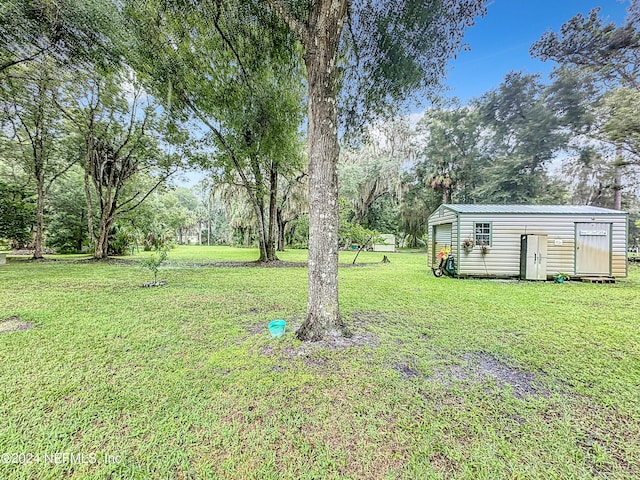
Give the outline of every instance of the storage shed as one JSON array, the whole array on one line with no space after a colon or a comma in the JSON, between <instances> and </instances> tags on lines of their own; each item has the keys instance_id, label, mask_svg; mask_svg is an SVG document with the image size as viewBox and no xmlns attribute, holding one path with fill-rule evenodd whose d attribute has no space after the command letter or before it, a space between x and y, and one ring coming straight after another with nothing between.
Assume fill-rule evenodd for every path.
<instances>
[{"instance_id":1,"label":"storage shed","mask_svg":"<svg viewBox=\"0 0 640 480\"><path fill-rule=\"evenodd\" d=\"M379 241L373 244L373 252L395 252L395 235L391 234L381 234Z\"/></svg>"},{"instance_id":2,"label":"storage shed","mask_svg":"<svg viewBox=\"0 0 640 480\"><path fill-rule=\"evenodd\" d=\"M627 234L628 213L621 211L589 206L559 205L500 205L446 204L440 206L429 218L428 265L435 265L439 262L438 254L445 246L450 246L456 262L456 273L460 276L487 277L517 277L534 280L545 280L560 272L577 277L627 277Z\"/></svg>"}]
</instances>

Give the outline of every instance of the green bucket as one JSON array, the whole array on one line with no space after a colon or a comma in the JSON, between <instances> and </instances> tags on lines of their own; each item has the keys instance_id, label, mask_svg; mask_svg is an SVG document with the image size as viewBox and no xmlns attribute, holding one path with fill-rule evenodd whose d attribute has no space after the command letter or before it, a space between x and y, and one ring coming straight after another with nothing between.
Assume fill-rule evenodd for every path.
<instances>
[{"instance_id":1,"label":"green bucket","mask_svg":"<svg viewBox=\"0 0 640 480\"><path fill-rule=\"evenodd\" d=\"M271 321L268 325L268 328L270 333L273 338L278 338L283 336L285 332L286 321L281 319Z\"/></svg>"}]
</instances>

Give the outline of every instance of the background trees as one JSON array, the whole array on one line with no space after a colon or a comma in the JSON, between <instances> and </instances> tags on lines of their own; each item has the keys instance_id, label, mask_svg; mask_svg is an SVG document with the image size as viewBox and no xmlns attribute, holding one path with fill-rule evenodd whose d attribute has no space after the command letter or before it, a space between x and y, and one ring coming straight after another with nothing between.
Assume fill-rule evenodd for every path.
<instances>
[{"instance_id":1,"label":"background trees","mask_svg":"<svg viewBox=\"0 0 640 480\"><path fill-rule=\"evenodd\" d=\"M532 48L533 55L559 63L550 80L524 72L511 72L499 86L465 105L434 99L418 124L396 115L413 91L428 97L438 88L447 59L459 48L463 30L482 9L482 0L446 2L327 1L199 2L160 1L115 3L12 1L0 10L0 90L0 179L25 208L36 198L34 214L23 216L19 235L3 224L4 240L31 233L36 258L45 244L65 251L91 248L97 258L122 249L123 241L149 245L172 230L177 242L197 238L200 243L235 242L259 247L259 260L272 262L287 243L310 247L310 286L307 319L299 337L315 339L341 327L337 298L337 249L349 239L345 230L394 233L414 246L421 244L428 215L442 202L529 203L572 202L635 209L640 148L639 43L637 1L632 4L629 20L621 27L603 22L598 11L569 20L558 33L548 32ZM188 162L207 174L195 195L169 186L168 174ZM11 14L22 21L12 25Z\"/></svg>"},{"instance_id":2,"label":"background trees","mask_svg":"<svg viewBox=\"0 0 640 480\"><path fill-rule=\"evenodd\" d=\"M277 233L278 185L280 177L291 173L301 166L299 128L302 121L302 72L297 62L300 53L293 43L293 37L272 17L261 15L251 3L216 2L185 7L178 2L148 2L143 6L137 2L130 2L129 11L139 39L138 55L133 62L149 86L163 101L175 120L203 126L207 130L201 146L209 154L202 157L201 165L215 174L218 181L243 186L245 198L252 206L261 261L276 260Z\"/></svg>"},{"instance_id":3,"label":"background trees","mask_svg":"<svg viewBox=\"0 0 640 480\"><path fill-rule=\"evenodd\" d=\"M11 2L0 9L0 22L3 26L0 35L0 102L2 106L0 142L3 146L1 176L10 171L14 181L17 173L27 179L27 185L35 191L37 200L32 244L35 258L40 258L47 228L45 218L52 222L50 244L62 249L80 249L87 243L84 234L93 239L95 257L101 258L107 255L109 234L117 215L134 208L145 198L144 192L136 191L125 192L126 183L143 170L141 156L143 139L148 140L140 125L146 124L138 114L129 86L135 85L129 68L122 64L122 40L127 35L120 12L114 2L76 2L71 0L60 3L33 1ZM71 170L77 164L85 169L86 208L79 208L79 197L71 198L63 185L73 185L76 173ZM167 157L156 144L152 155L147 155L145 165L159 167ZM73 224L81 217L88 225L84 230ZM48 202L48 194L54 190L57 197ZM101 214L94 218L94 204ZM146 142L147 154L152 142ZM47 207L55 210L47 214Z\"/></svg>"},{"instance_id":4,"label":"background trees","mask_svg":"<svg viewBox=\"0 0 640 480\"><path fill-rule=\"evenodd\" d=\"M162 126L156 117L155 108L150 97L142 100L143 91L131 76L122 71L102 73L94 71L89 73L66 100L66 105L58 104L59 108L74 127L82 157L81 163L84 170L88 231L94 246L94 259L107 258L109 234L118 217L136 208L173 173L182 160L179 153L168 154L160 149ZM134 178L142 172L155 180L149 185L135 184ZM171 135L165 135L163 139L171 141Z\"/></svg>"},{"instance_id":5,"label":"background trees","mask_svg":"<svg viewBox=\"0 0 640 480\"><path fill-rule=\"evenodd\" d=\"M490 159L486 169L483 184L476 188L478 199L485 202L504 203L528 203L533 199L538 199L542 203L557 203L561 198L561 193L551 185L545 168L557 152L561 150L568 140L568 135L564 127L564 118L549 108L545 89L537 76L513 72L507 76L502 84L496 90L486 93L478 102L478 112L481 117L484 127L486 157Z\"/></svg>"},{"instance_id":6,"label":"background trees","mask_svg":"<svg viewBox=\"0 0 640 480\"><path fill-rule=\"evenodd\" d=\"M481 144L487 140L483 138L483 133L488 132L488 125L482 123L478 106L462 106L455 100L426 111L423 117L418 124L418 131L423 138L419 157L424 166L418 174L425 184L441 195L442 203L473 203L478 199L479 174L486 165L486 159L481 150Z\"/></svg>"},{"instance_id":7,"label":"background trees","mask_svg":"<svg viewBox=\"0 0 640 480\"><path fill-rule=\"evenodd\" d=\"M618 26L613 23L605 23L599 16L600 9L593 9L587 17L576 15L561 27L560 32L548 32L531 47L531 53L544 61L553 60L560 65L555 69L556 83L565 82L567 78L579 78L580 82L572 83L577 93L573 94L578 113L588 119L577 123L581 129L573 130L591 142L579 142L576 149L578 158L586 158L580 151L580 146L596 150L602 166L613 174L601 184L602 188L611 190L613 201L609 206L620 209L622 205L622 190L632 186L623 184L625 177L633 178L640 162L635 145L638 133L633 116L638 104L637 97L640 90L640 33L638 21L638 2L632 2L629 9L629 17L624 25ZM574 168L580 165L580 161L573 161Z\"/></svg>"},{"instance_id":8,"label":"background trees","mask_svg":"<svg viewBox=\"0 0 640 480\"><path fill-rule=\"evenodd\" d=\"M75 161L64 155L57 140L62 136L63 122L55 105L64 83L59 78L60 72L55 61L50 57L44 54L35 60L15 67L13 76L8 79L0 93L0 101L2 105L2 123L5 127L0 133L4 138L0 140L8 143L13 153L10 160L16 163L32 180L36 194L36 214L33 241L35 259L42 258L45 224L44 212L46 197L53 183L70 168Z\"/></svg>"},{"instance_id":9,"label":"background trees","mask_svg":"<svg viewBox=\"0 0 640 480\"><path fill-rule=\"evenodd\" d=\"M7 76L15 75L12 71L13 67L31 62L47 56L59 63L74 65L85 62L106 66L118 63L126 31L122 27L122 20L113 2L97 0L67 0L56 2L41 0L27 0L15 1L11 0L3 3L0 9L0 82Z\"/></svg>"},{"instance_id":10,"label":"background trees","mask_svg":"<svg viewBox=\"0 0 640 480\"><path fill-rule=\"evenodd\" d=\"M15 184L10 184L0 181L0 238L4 238L10 240L13 247L20 248L30 240L31 236L31 229L35 221L35 206L34 195L25 188Z\"/></svg>"}]
</instances>

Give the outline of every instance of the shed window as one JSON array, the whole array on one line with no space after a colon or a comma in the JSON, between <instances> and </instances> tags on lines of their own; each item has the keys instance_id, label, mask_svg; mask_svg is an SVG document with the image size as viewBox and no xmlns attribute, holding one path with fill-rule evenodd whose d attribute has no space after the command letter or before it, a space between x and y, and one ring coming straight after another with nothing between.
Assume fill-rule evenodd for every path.
<instances>
[{"instance_id":1,"label":"shed window","mask_svg":"<svg viewBox=\"0 0 640 480\"><path fill-rule=\"evenodd\" d=\"M491 223L475 223L474 227L475 235L475 245L484 245L491 246Z\"/></svg>"}]
</instances>

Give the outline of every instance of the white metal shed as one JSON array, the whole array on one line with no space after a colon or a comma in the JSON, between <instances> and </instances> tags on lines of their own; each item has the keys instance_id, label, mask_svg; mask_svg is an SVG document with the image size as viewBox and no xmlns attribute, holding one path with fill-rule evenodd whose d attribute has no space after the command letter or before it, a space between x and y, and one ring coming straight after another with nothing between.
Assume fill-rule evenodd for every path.
<instances>
[{"instance_id":1,"label":"white metal shed","mask_svg":"<svg viewBox=\"0 0 640 480\"><path fill-rule=\"evenodd\" d=\"M378 236L381 238L378 242L373 244L373 252L395 252L395 235L391 234L382 234Z\"/></svg>"},{"instance_id":2,"label":"white metal shed","mask_svg":"<svg viewBox=\"0 0 640 480\"><path fill-rule=\"evenodd\" d=\"M457 274L461 276L496 277L518 277L535 280L547 279L560 272L579 277L627 277L627 248L628 214L622 211L589 206L561 205L500 205L446 204L441 206L429 217L428 263L433 266L439 262L437 255L443 247L450 246L455 257Z\"/></svg>"}]
</instances>

